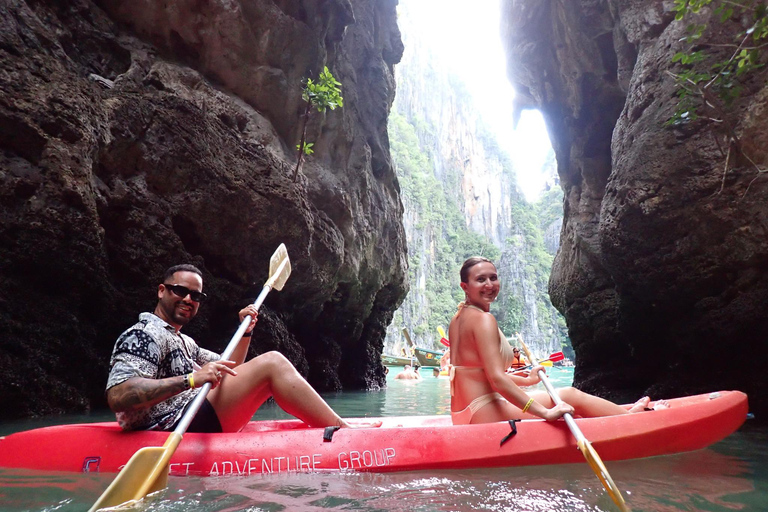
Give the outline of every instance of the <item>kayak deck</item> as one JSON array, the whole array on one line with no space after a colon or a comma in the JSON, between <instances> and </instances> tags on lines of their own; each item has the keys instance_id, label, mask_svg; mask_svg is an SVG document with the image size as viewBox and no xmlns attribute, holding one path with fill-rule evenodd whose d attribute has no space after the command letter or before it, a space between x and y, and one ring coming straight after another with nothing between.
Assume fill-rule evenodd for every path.
<instances>
[{"instance_id":1,"label":"kayak deck","mask_svg":"<svg viewBox=\"0 0 768 512\"><path fill-rule=\"evenodd\" d=\"M238 433L205 434L187 433L171 460L171 475L223 476L304 471L405 471L409 470L516 466L582 462L583 457L564 421L525 420L514 423L515 435L509 422L453 426L449 416L380 417L381 426L338 430L326 441L323 428L311 428L299 420L253 421ZM736 391L721 392L671 399L669 409L601 418L577 418L578 425L605 461L646 457L700 449L722 439L738 429L745 420L748 410L746 394ZM123 432L115 422L55 426L16 433L0 439L0 466L70 472L116 472L143 446L162 446L170 433L157 431ZM349 419L352 424L370 424L375 418Z\"/></svg>"}]
</instances>

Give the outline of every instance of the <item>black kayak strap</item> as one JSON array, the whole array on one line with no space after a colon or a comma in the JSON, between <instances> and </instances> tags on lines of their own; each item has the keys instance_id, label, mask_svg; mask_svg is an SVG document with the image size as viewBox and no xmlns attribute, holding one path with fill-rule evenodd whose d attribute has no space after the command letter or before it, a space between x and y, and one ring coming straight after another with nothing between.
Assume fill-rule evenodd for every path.
<instances>
[{"instance_id":1,"label":"black kayak strap","mask_svg":"<svg viewBox=\"0 0 768 512\"><path fill-rule=\"evenodd\" d=\"M335 432L341 428L340 426L329 426L324 428L323 441L326 442L331 442L333 436Z\"/></svg>"},{"instance_id":2,"label":"black kayak strap","mask_svg":"<svg viewBox=\"0 0 768 512\"><path fill-rule=\"evenodd\" d=\"M517 434L517 430L516 423L517 422L522 420L508 420L511 430L511 432L504 437L500 442L500 447L502 446L508 441L515 435Z\"/></svg>"}]
</instances>

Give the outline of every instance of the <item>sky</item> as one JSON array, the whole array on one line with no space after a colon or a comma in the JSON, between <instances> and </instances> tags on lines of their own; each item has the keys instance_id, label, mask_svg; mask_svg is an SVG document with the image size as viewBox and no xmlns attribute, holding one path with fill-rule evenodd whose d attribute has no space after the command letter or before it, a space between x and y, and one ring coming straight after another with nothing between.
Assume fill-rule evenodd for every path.
<instances>
[{"instance_id":1,"label":"sky","mask_svg":"<svg viewBox=\"0 0 768 512\"><path fill-rule=\"evenodd\" d=\"M512 126L512 105L514 91L507 77L506 60L500 34L500 0L400 0L400 4L407 4L409 14L428 40L434 43L433 49L465 83L485 121L497 135L499 145L508 150L516 169L519 188L529 202L535 201L543 189L546 177L539 173L551 146L541 112L528 110L523 112L516 131Z\"/></svg>"}]
</instances>

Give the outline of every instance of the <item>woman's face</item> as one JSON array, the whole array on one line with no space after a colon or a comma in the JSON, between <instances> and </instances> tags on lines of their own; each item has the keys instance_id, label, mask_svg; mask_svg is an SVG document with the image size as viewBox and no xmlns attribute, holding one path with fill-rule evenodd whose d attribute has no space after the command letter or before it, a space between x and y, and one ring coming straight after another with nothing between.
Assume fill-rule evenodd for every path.
<instances>
[{"instance_id":1,"label":"woman's face","mask_svg":"<svg viewBox=\"0 0 768 512\"><path fill-rule=\"evenodd\" d=\"M466 293L469 303L488 311L491 303L495 300L498 295L500 289L500 285L496 268L491 262L482 262L475 265L469 269L468 278L466 283L461 282L461 287Z\"/></svg>"}]
</instances>

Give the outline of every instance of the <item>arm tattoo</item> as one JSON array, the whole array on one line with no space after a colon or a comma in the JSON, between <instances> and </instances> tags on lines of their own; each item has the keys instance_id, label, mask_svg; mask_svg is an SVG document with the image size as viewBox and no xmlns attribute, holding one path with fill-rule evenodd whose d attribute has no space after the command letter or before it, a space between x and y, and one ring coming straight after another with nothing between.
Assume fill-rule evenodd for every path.
<instances>
[{"instance_id":1,"label":"arm tattoo","mask_svg":"<svg viewBox=\"0 0 768 512\"><path fill-rule=\"evenodd\" d=\"M183 377L177 376L161 379L133 378L109 389L107 397L110 408L115 412L121 412L151 407L185 390L185 385Z\"/></svg>"}]
</instances>

